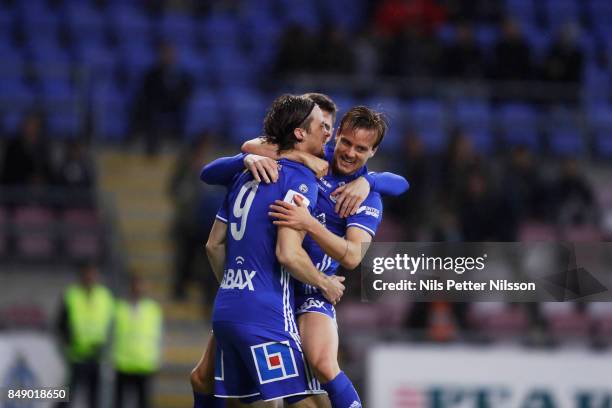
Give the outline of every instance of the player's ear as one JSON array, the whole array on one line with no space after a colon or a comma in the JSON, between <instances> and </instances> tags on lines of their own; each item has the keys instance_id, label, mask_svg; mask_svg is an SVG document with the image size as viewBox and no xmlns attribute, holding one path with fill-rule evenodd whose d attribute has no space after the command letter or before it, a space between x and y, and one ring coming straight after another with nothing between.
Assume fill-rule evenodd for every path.
<instances>
[{"instance_id":1,"label":"player's ear","mask_svg":"<svg viewBox=\"0 0 612 408\"><path fill-rule=\"evenodd\" d=\"M376 147L374 148L373 148L371 152L369 154L369 158L372 158L375 154L377 150L377 147Z\"/></svg>"},{"instance_id":2,"label":"player's ear","mask_svg":"<svg viewBox=\"0 0 612 408\"><path fill-rule=\"evenodd\" d=\"M294 130L294 134L298 142L300 142L304 140L304 129L300 128L295 128Z\"/></svg>"}]
</instances>

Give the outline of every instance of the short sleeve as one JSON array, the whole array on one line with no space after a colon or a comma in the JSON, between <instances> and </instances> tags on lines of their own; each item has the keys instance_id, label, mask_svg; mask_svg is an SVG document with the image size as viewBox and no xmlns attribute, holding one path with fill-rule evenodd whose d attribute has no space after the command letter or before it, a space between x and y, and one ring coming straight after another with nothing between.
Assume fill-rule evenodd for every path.
<instances>
[{"instance_id":1,"label":"short sleeve","mask_svg":"<svg viewBox=\"0 0 612 408\"><path fill-rule=\"evenodd\" d=\"M377 193L370 193L354 215L349 216L347 220L347 229L350 227L356 227L364 230L374 237L381 222L383 210L381 196Z\"/></svg>"},{"instance_id":2,"label":"short sleeve","mask_svg":"<svg viewBox=\"0 0 612 408\"><path fill-rule=\"evenodd\" d=\"M224 200L216 214L216 219L223 222L227 224L229 217L229 191L228 191L225 196Z\"/></svg>"}]
</instances>

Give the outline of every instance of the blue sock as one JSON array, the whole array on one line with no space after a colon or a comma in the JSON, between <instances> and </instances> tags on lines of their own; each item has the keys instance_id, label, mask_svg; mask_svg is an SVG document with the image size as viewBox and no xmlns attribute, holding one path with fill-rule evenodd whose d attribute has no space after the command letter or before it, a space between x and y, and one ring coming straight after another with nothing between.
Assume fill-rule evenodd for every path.
<instances>
[{"instance_id":1,"label":"blue sock","mask_svg":"<svg viewBox=\"0 0 612 408\"><path fill-rule=\"evenodd\" d=\"M326 391L331 402L332 408L362 408L361 401L350 379L341 371L333 380L325 384L321 384L322 388Z\"/></svg>"},{"instance_id":2,"label":"blue sock","mask_svg":"<svg viewBox=\"0 0 612 408\"><path fill-rule=\"evenodd\" d=\"M224 399L215 397L213 394L204 394L193 391L194 400L194 404L193 408L225 408L225 403Z\"/></svg>"}]
</instances>

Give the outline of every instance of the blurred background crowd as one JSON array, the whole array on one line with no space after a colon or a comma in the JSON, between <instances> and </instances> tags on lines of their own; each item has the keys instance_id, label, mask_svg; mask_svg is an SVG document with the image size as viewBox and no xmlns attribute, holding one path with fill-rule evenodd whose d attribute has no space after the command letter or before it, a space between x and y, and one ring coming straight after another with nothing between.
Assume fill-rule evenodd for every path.
<instances>
[{"instance_id":1,"label":"blurred background crowd","mask_svg":"<svg viewBox=\"0 0 612 408\"><path fill-rule=\"evenodd\" d=\"M125 292L129 274L143 276L168 318L164 363L156 388L156 406L178 406L185 401L187 383L181 375L196 361L205 337L209 310L216 288L202 249L224 190L202 186L196 175L203 163L223 154L234 154L244 140L260 135L265 108L279 93L325 92L335 100L341 113L359 103L386 112L390 129L370 169L397 172L408 179L412 188L401 197L387 200L378 241L606 241L612 236L612 164L612 4L607 0L212 0L207 2L184 0L0 0L0 279L8 281L0 308L2 326L48 328L55 317L55 302L71 277L74 261L97 261L109 287ZM359 279L354 278L338 317L344 344L340 345L349 368L358 375L364 350L384 332L391 338L440 342L503 339L550 346L568 341L601 346L612 338L612 312L604 307L539 305L419 304L367 305L359 303ZM34 303L23 301L26 290L22 279L47 283Z\"/></svg>"}]
</instances>

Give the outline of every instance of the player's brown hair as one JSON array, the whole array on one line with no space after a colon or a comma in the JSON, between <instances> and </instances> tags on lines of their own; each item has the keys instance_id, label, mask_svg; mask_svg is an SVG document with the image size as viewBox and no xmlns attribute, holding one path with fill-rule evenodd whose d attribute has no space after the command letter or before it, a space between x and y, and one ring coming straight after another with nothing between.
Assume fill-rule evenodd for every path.
<instances>
[{"instance_id":1,"label":"player's brown hair","mask_svg":"<svg viewBox=\"0 0 612 408\"><path fill-rule=\"evenodd\" d=\"M374 130L377 134L377 139L373 146L374 149L381 143L385 135L387 128L387 124L384 115L380 112L375 111L365 106L355 106L343 115L337 134L339 135L346 131L353 131L359 129Z\"/></svg>"},{"instance_id":2,"label":"player's brown hair","mask_svg":"<svg viewBox=\"0 0 612 408\"><path fill-rule=\"evenodd\" d=\"M337 114L337 106L333 100L327 95L321 93L317 93L311 92L313 93L308 93L301 95L308 98L315 102L322 110L331 113L332 117L332 122L336 123L335 122Z\"/></svg>"},{"instance_id":3,"label":"player's brown hair","mask_svg":"<svg viewBox=\"0 0 612 408\"><path fill-rule=\"evenodd\" d=\"M294 132L295 128L301 128L309 131L312 120L310 115L315 105L314 101L303 96L299 96L288 94L283 94L274 100L264 119L264 138L266 142L277 145L279 152L292 149L297 142Z\"/></svg>"}]
</instances>

